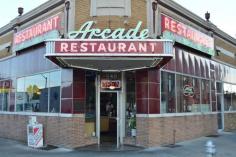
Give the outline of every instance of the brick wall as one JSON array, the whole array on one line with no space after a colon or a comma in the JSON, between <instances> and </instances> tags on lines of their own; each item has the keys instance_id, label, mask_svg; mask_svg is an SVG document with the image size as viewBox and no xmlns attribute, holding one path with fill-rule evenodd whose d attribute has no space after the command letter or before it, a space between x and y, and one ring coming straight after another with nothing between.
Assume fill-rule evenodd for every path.
<instances>
[{"instance_id":1,"label":"brick wall","mask_svg":"<svg viewBox=\"0 0 236 157\"><path fill-rule=\"evenodd\" d=\"M187 116L167 117L145 118L138 117L137 120L137 131L136 144L140 146L149 147L164 145L168 144L172 144L174 140L174 130L176 130L175 134L175 138L176 142L193 139L208 135L215 134L217 131L217 118L215 114L212 114L208 115L201 115Z\"/></svg>"},{"instance_id":2,"label":"brick wall","mask_svg":"<svg viewBox=\"0 0 236 157\"><path fill-rule=\"evenodd\" d=\"M235 131L236 129L236 113L225 113L224 116L224 130L227 131Z\"/></svg>"},{"instance_id":3,"label":"brick wall","mask_svg":"<svg viewBox=\"0 0 236 157\"><path fill-rule=\"evenodd\" d=\"M44 130L44 132L45 144L64 147L70 148L74 148L92 144L97 143L96 139L89 138L85 138L84 126L85 120L84 122L84 117L52 117L38 116L37 119L38 122L43 124ZM21 141L26 142L27 140L27 130L28 116L18 115L0 115L0 137L12 139Z\"/></svg>"},{"instance_id":4,"label":"brick wall","mask_svg":"<svg viewBox=\"0 0 236 157\"><path fill-rule=\"evenodd\" d=\"M0 45L10 42L14 41L13 40L13 33L8 33L8 34L0 36ZM10 49L9 53L7 49L3 49L5 50L1 50L0 53L0 59L11 55L12 53L11 49Z\"/></svg>"},{"instance_id":5,"label":"brick wall","mask_svg":"<svg viewBox=\"0 0 236 157\"><path fill-rule=\"evenodd\" d=\"M229 42L227 42L223 40L218 37L215 37L215 45L220 47L235 54L236 54L236 46L228 43ZM222 61L235 66L236 65L236 61L235 58L230 57L225 55L221 53L220 54L218 57L216 54L215 58Z\"/></svg>"},{"instance_id":6,"label":"brick wall","mask_svg":"<svg viewBox=\"0 0 236 157\"><path fill-rule=\"evenodd\" d=\"M137 0L131 0L131 16L128 20L128 24L124 24L124 17L120 16L99 16L95 18L91 17L90 14L90 0L76 0L75 3L76 1L75 24L75 30L79 29L81 25L87 21L92 20L96 20L97 22L96 27L101 29L108 28L114 29L120 27L128 29L128 28L132 28L136 26L138 21L142 21L143 22L142 29L146 28L147 26L147 16L146 1L144 0L140 1L139 0L137 4Z\"/></svg>"}]
</instances>

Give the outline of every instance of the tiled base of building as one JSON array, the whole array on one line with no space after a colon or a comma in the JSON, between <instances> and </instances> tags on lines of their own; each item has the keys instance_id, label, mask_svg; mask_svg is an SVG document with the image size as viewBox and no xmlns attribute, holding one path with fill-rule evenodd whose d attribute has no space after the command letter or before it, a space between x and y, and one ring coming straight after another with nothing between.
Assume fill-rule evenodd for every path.
<instances>
[{"instance_id":1,"label":"tiled base of building","mask_svg":"<svg viewBox=\"0 0 236 157\"><path fill-rule=\"evenodd\" d=\"M137 120L137 134L136 145L147 147L151 147L169 144L173 144L174 142L178 142L192 139L208 135L215 134L217 131L217 118L216 114L210 114L208 115L200 115L188 116L166 117L157 117L153 118L149 117L150 118L144 118L138 117Z\"/></svg>"},{"instance_id":2,"label":"tiled base of building","mask_svg":"<svg viewBox=\"0 0 236 157\"><path fill-rule=\"evenodd\" d=\"M84 126L85 121L83 116L79 117L52 117L38 116L37 121L42 124L43 124L44 132L44 136L45 144L69 148L74 148L92 144L97 143L96 139L87 138L85 137ZM17 140L25 142L27 141L27 126L29 118L28 116L18 115L0 115L0 137L5 138L7 138Z\"/></svg>"},{"instance_id":3,"label":"tiled base of building","mask_svg":"<svg viewBox=\"0 0 236 157\"><path fill-rule=\"evenodd\" d=\"M225 113L224 116L224 130L227 131L235 131L236 129L236 113Z\"/></svg>"},{"instance_id":4,"label":"tiled base of building","mask_svg":"<svg viewBox=\"0 0 236 157\"><path fill-rule=\"evenodd\" d=\"M178 142L192 139L204 136L215 134L217 131L217 114L209 114L207 115L199 115L168 117L137 117L137 137L124 138L124 143L127 144L145 147L151 147L163 145L170 144L174 143L174 141ZM61 147L74 148L98 143L96 138L86 138L85 130L84 125L85 127L84 115L80 116L72 117L66 117L38 116L37 119L38 122L43 124L44 128L44 134L45 144L59 146ZM27 142L27 124L30 116L20 115L12 115L4 114L0 116L0 137L12 139ZM225 130L232 130L236 129L236 114L227 113L225 116Z\"/></svg>"}]
</instances>

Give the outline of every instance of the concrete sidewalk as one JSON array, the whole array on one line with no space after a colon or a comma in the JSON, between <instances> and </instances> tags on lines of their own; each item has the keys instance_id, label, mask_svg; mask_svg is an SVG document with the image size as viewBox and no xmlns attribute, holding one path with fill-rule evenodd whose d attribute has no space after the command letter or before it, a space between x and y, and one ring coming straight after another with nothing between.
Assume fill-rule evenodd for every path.
<instances>
[{"instance_id":1,"label":"concrete sidewalk","mask_svg":"<svg viewBox=\"0 0 236 157\"><path fill-rule=\"evenodd\" d=\"M204 154L205 149L204 144L205 146L206 141L211 140L215 143L217 150L216 157L236 157L236 133L223 133L218 137L214 138L210 137L203 137L195 140L179 143L178 142L179 147L172 148L164 147L160 147L148 149L141 150L127 151L111 151L107 152L103 151L93 151L75 150L71 150L60 148L55 149L47 151L45 150L38 150L27 147L25 144L18 142L4 139L0 139L0 157L55 157L95 157L123 157L127 156L144 157L198 157L205 157L205 152Z\"/></svg>"}]
</instances>

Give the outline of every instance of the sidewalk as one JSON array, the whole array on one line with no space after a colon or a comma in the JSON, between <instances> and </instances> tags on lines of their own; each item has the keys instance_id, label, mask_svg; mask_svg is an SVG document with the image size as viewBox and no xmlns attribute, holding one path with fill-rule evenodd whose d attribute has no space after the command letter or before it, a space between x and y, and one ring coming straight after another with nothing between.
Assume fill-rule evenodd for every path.
<instances>
[{"instance_id":1,"label":"sidewalk","mask_svg":"<svg viewBox=\"0 0 236 157\"><path fill-rule=\"evenodd\" d=\"M107 152L103 151L97 151L71 150L60 148L55 149L47 151L45 150L38 150L27 147L26 145L19 142L4 139L0 139L0 157L58 157L98 157L123 157L127 156L142 157L205 157L205 148L204 146L207 140L212 140L216 146L217 152L216 157L236 157L236 132L234 133L223 133L218 137L212 138L214 137L203 137L195 140L178 143L179 147L172 148L164 147L160 147L141 150L127 151L111 151Z\"/></svg>"}]
</instances>

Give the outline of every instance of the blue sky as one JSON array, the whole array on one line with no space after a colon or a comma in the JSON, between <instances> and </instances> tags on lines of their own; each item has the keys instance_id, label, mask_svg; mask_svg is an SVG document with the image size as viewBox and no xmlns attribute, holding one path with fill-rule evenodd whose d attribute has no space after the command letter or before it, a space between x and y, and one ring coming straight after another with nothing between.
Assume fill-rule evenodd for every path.
<instances>
[{"instance_id":1,"label":"blue sky","mask_svg":"<svg viewBox=\"0 0 236 157\"><path fill-rule=\"evenodd\" d=\"M223 0L225 1L217 0L174 0L186 8L190 10L198 15L203 18L206 11L209 11L211 14L211 21L221 29L232 36L236 38L236 1L234 0ZM18 15L17 10L18 6L23 6L25 10L24 12L27 12L31 10L41 4L47 1L48 0L2 0L0 7L0 27L4 26L6 24L16 17Z\"/></svg>"}]
</instances>

